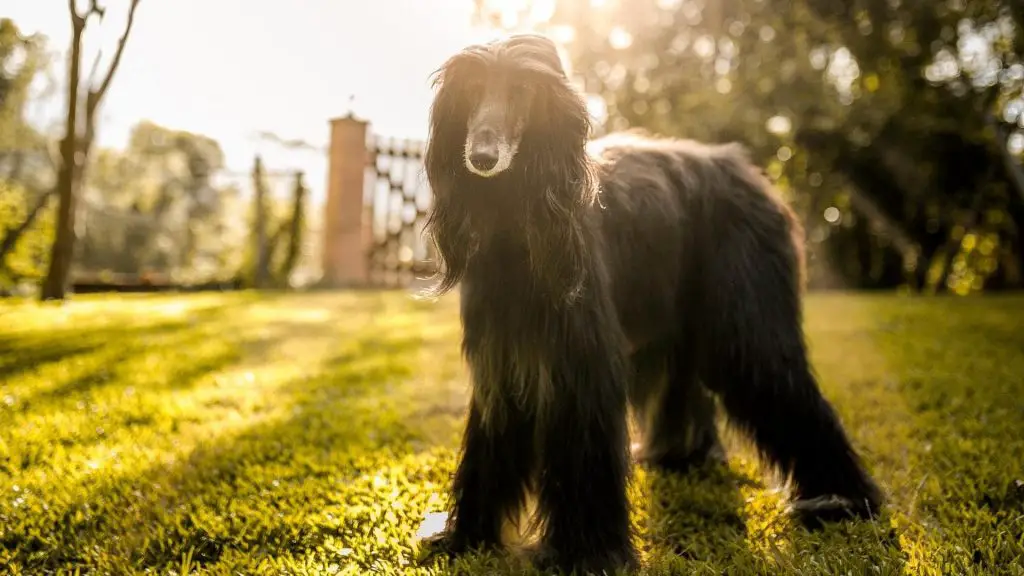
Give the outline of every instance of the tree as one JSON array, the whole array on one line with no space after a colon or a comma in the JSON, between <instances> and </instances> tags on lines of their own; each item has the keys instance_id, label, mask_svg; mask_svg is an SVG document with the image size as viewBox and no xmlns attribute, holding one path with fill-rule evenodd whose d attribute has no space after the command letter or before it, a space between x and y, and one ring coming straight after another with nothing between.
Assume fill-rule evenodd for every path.
<instances>
[{"instance_id":1,"label":"tree","mask_svg":"<svg viewBox=\"0 0 1024 576\"><path fill-rule=\"evenodd\" d=\"M105 10L98 5L98 0L90 0L89 10L83 15L76 9L75 0L69 0L72 31L69 61L67 95L67 111L61 144L57 188L59 199L56 235L52 248L48 272L42 284L40 295L41 300L64 300L68 284L68 277L75 247L75 218L78 190L83 179L95 135L96 113L108 90L119 65L133 25L136 11L140 0L131 0L124 32L119 39L113 59L98 86L92 85L92 73L86 81L84 125L80 131L79 109L81 77L81 45L88 18L94 15L102 19Z\"/></svg>"},{"instance_id":2,"label":"tree","mask_svg":"<svg viewBox=\"0 0 1024 576\"><path fill-rule=\"evenodd\" d=\"M254 219L253 228L254 255L253 286L258 289L267 288L271 278L269 265L271 252L268 242L267 234L268 226L268 196L266 176L261 158L257 156L254 161L252 176L254 193L253 200Z\"/></svg>"},{"instance_id":3,"label":"tree","mask_svg":"<svg viewBox=\"0 0 1024 576\"><path fill-rule=\"evenodd\" d=\"M23 261L15 266L9 259L22 239L31 231L46 233L47 226L35 226L53 195L52 176L54 165L49 139L28 122L26 116L31 101L41 95L32 93L31 86L40 75L45 73L49 62L45 52L44 38L38 34L24 36L11 19L0 19L0 86L3 96L0 106L0 179L3 183L3 202L10 210L0 221L0 276L8 277L34 272L32 263ZM34 248L37 244L38 237L27 240ZM33 248L26 253L36 255Z\"/></svg>"},{"instance_id":4,"label":"tree","mask_svg":"<svg viewBox=\"0 0 1024 576\"><path fill-rule=\"evenodd\" d=\"M277 227L268 244L270 259L277 262L274 282L279 286L289 287L294 279L294 275L302 258L307 228L311 225L305 206L308 190L304 183L304 175L300 172L296 172L292 189L290 215L280 218L280 223ZM260 139L290 151L301 151L319 155L326 153L326 149L301 139L286 138L269 131L260 131L255 135ZM278 255L279 248L284 250L284 255Z\"/></svg>"},{"instance_id":5,"label":"tree","mask_svg":"<svg viewBox=\"0 0 1024 576\"><path fill-rule=\"evenodd\" d=\"M136 275L157 271L183 283L204 282L224 271L232 255L240 251L231 225L246 225L232 222L236 213L228 204L235 200L232 188L216 182L216 176L224 170L224 156L219 144L207 136L160 126L147 120L133 126L126 149L99 149L94 153L82 198L82 236L75 266L93 273L109 272Z\"/></svg>"},{"instance_id":6,"label":"tree","mask_svg":"<svg viewBox=\"0 0 1024 576\"><path fill-rule=\"evenodd\" d=\"M292 210L290 218L281 226L282 231L287 224L287 244L285 253L277 273L278 281L282 286L287 286L299 260L303 241L305 223L305 198L308 192L303 181L303 173L297 172L295 178L292 195Z\"/></svg>"},{"instance_id":7,"label":"tree","mask_svg":"<svg viewBox=\"0 0 1024 576\"><path fill-rule=\"evenodd\" d=\"M175 253L167 255L179 272L191 271L199 250L199 236L202 228L209 224L215 225L221 205L220 191L211 183L213 175L224 168L224 156L219 144L209 137L187 132L167 129L148 122L142 122L133 129L128 152L139 159L147 182L158 184L159 189L151 214L160 226L170 234L179 236L180 241L168 243L175 247ZM153 233L146 245L152 249L159 237Z\"/></svg>"},{"instance_id":8,"label":"tree","mask_svg":"<svg viewBox=\"0 0 1024 576\"><path fill-rule=\"evenodd\" d=\"M44 37L37 35L24 36L12 19L0 18L0 88L3 92L3 98L0 102L0 177L20 181L29 161L26 152L35 151L46 139L26 121L26 113L32 94L31 85L45 69L48 63L45 48Z\"/></svg>"},{"instance_id":9,"label":"tree","mask_svg":"<svg viewBox=\"0 0 1024 576\"><path fill-rule=\"evenodd\" d=\"M995 0L966 3L907 2L888 6L883 3L852 5L826 0L812 0L807 3L815 14L833 23L838 37L856 62L860 74L877 94L888 94L896 106L871 124L847 125L801 134L816 149L847 150L832 162L835 168L852 179L875 180L876 190L869 189L891 217L902 220L922 248L916 282L931 289L945 285L962 293L979 287L1020 286L1024 252L1020 231L1024 228L1024 189L1020 185L1018 160L1008 148L1024 137L1013 125L1024 106L1021 90L1024 77L1024 32L1017 3ZM861 143L850 141L851 129L862 131Z\"/></svg>"}]
</instances>

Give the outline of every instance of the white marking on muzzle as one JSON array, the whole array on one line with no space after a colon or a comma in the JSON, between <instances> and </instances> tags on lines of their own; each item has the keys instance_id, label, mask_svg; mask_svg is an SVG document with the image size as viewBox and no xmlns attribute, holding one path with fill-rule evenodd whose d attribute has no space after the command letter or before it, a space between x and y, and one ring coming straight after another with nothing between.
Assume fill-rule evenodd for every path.
<instances>
[{"instance_id":1,"label":"white marking on muzzle","mask_svg":"<svg viewBox=\"0 0 1024 576\"><path fill-rule=\"evenodd\" d=\"M488 178L498 174L509 168L517 151L517 143L510 146L504 138L500 139L497 145L498 153L497 163L490 170L481 170L472 164L471 159L473 144L473 139L471 134L467 139L464 148L464 163L466 167L470 172L482 177Z\"/></svg>"}]
</instances>

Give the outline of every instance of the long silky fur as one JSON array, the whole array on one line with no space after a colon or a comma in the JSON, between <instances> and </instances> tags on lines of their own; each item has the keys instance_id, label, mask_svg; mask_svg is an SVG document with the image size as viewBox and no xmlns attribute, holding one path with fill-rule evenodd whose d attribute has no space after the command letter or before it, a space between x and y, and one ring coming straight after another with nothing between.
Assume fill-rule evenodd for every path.
<instances>
[{"instance_id":1,"label":"long silky fur","mask_svg":"<svg viewBox=\"0 0 1024 576\"><path fill-rule=\"evenodd\" d=\"M808 361L801 326L804 273L803 232L797 220L738 144L711 145L629 132L588 141L590 125L584 101L565 76L551 41L538 36L517 36L503 42L470 47L449 59L437 73L425 165L435 198L426 227L438 250L439 270L432 297L461 286L462 348L471 370L473 393L458 469L453 480L449 525L437 542L451 553L501 544L502 525L517 519L530 491L537 495L538 560L571 570L598 571L636 565L625 490L631 466L626 421L630 405L641 421L644 435L641 460L677 472L721 454L712 397L717 396L733 423L751 435L765 459L795 480L796 509L809 524L845 515L871 516L882 503L881 493L861 464L829 403L822 397ZM464 166L467 122L476 104L472 83L496 68L529 75L537 90L510 168L496 176L481 179Z\"/></svg>"}]
</instances>

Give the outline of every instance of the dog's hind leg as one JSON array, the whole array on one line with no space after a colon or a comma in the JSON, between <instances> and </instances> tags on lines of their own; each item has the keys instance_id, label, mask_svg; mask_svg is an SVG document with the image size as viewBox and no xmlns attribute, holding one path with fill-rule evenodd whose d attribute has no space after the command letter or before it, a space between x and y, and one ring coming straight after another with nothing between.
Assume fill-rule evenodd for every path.
<instances>
[{"instance_id":1,"label":"dog's hind leg","mask_svg":"<svg viewBox=\"0 0 1024 576\"><path fill-rule=\"evenodd\" d=\"M702 357L701 376L719 396L732 421L751 434L762 455L795 481L796 510L810 527L819 521L848 515L869 516L877 513L883 497L853 448L832 406L822 395L810 365L802 331L801 292L799 286L798 257L782 215L745 198L717 207L719 218L715 225L714 246L706 255L703 280L706 289L702 311L702 336L707 338L707 355Z\"/></svg>"},{"instance_id":2,"label":"dog's hind leg","mask_svg":"<svg viewBox=\"0 0 1024 576\"><path fill-rule=\"evenodd\" d=\"M715 404L712 395L698 380L696 368L696 348L684 338L678 338L651 345L637 352L633 357L634 379L631 388L631 401L642 435L641 444L633 455L639 462L671 472L684 472L710 461L724 461L725 455L715 424Z\"/></svg>"}]
</instances>

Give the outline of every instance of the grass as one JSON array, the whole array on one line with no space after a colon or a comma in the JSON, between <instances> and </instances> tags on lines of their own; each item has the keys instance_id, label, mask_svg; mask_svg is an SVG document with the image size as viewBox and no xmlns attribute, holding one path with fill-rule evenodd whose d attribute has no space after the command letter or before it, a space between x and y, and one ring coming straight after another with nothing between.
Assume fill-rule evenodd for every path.
<instances>
[{"instance_id":1,"label":"grass","mask_svg":"<svg viewBox=\"0 0 1024 576\"><path fill-rule=\"evenodd\" d=\"M426 514L442 510L447 479L454 466L466 398L466 375L458 353L457 302L421 303L396 292L286 295L225 295L82 297L63 307L11 302L0 304L0 572L14 574L395 574L490 573L517 566L506 557L490 555L419 566L411 542ZM809 297L807 328L822 385L892 502L878 522L843 524L814 535L794 526L783 511L783 500L742 438L729 436L730 465L704 476L667 477L639 470L632 488L645 572L660 574L1024 574L1024 350L1020 316L1024 298L920 299L829 294Z\"/></svg>"}]
</instances>

